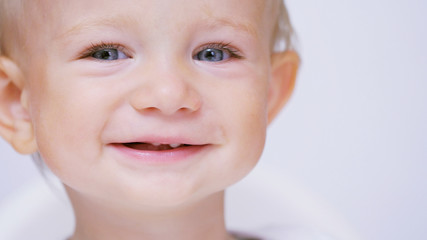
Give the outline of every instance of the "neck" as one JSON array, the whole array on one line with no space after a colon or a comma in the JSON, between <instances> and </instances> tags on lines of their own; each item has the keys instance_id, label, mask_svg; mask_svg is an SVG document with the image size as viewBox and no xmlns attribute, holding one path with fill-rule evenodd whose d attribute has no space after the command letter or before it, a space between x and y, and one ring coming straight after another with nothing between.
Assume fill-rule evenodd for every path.
<instances>
[{"instance_id":1,"label":"neck","mask_svg":"<svg viewBox=\"0 0 427 240\"><path fill-rule=\"evenodd\" d=\"M70 240L115 240L119 239L128 240L166 240L170 239L179 240L223 240L230 239L225 227L224 218L224 192L219 192L201 200L185 206L177 206L166 210L164 209L157 211L151 209L148 211L126 211L107 206L79 197L76 193L69 190L68 193L72 202L76 218L76 227L74 235Z\"/></svg>"}]
</instances>

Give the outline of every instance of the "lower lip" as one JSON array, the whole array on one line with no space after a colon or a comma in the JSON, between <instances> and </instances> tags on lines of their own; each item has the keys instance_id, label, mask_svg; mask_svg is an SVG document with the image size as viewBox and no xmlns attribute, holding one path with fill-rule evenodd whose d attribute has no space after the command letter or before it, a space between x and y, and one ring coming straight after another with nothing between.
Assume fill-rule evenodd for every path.
<instances>
[{"instance_id":1,"label":"lower lip","mask_svg":"<svg viewBox=\"0 0 427 240\"><path fill-rule=\"evenodd\" d=\"M190 159L197 154L209 146L210 145L205 145L191 146L181 147L173 149L160 151L153 151L139 150L127 147L122 144L112 144L111 146L128 159L146 163L157 164L179 162L184 161Z\"/></svg>"}]
</instances>

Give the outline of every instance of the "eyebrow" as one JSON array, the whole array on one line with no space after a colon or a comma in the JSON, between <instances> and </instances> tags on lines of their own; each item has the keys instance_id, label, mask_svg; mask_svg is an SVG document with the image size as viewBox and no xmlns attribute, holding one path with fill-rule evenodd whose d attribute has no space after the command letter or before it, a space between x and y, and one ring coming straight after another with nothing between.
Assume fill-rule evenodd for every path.
<instances>
[{"instance_id":1,"label":"eyebrow","mask_svg":"<svg viewBox=\"0 0 427 240\"><path fill-rule=\"evenodd\" d=\"M114 27L116 28L126 26L135 26L139 24L139 21L126 15L119 15L119 16L97 19L87 18L74 25L67 30L55 36L54 39L65 39L71 36L79 33L89 29L94 29L101 26L104 27ZM237 21L233 19L218 17L207 17L201 21L200 20L201 24L206 25L208 29L214 29L222 27L230 27L238 31L246 33L255 37L257 37L258 33L253 25L248 22Z\"/></svg>"},{"instance_id":2,"label":"eyebrow","mask_svg":"<svg viewBox=\"0 0 427 240\"><path fill-rule=\"evenodd\" d=\"M122 16L118 16L98 19L98 18L95 19L87 18L76 24L71 27L67 30L55 36L54 38L57 39L67 38L68 37L80 33L78 32L83 32L88 29L91 29L96 28L101 26L108 27L116 27L131 26L135 26L138 22L136 20L125 15L120 15Z\"/></svg>"},{"instance_id":3,"label":"eyebrow","mask_svg":"<svg viewBox=\"0 0 427 240\"><path fill-rule=\"evenodd\" d=\"M213 29L221 27L230 27L238 31L245 32L250 35L257 37L258 33L255 27L251 23L247 22L238 21L233 19L217 17L210 17L205 19L202 24L206 24L208 28Z\"/></svg>"}]
</instances>

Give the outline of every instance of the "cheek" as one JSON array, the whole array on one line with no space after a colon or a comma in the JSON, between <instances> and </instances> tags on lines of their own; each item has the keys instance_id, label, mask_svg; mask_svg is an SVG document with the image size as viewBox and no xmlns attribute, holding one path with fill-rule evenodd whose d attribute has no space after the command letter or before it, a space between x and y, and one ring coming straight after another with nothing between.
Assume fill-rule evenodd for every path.
<instances>
[{"instance_id":1,"label":"cheek","mask_svg":"<svg viewBox=\"0 0 427 240\"><path fill-rule=\"evenodd\" d=\"M230 121L229 127L235 130L231 132L235 135L233 137L238 145L240 146L238 151L240 151L239 155L248 161L257 161L264 147L267 123L267 113L266 109L267 95L265 89L259 89L249 88L240 96L236 96L236 99L242 99L233 109L229 109L230 114L237 121ZM243 160L242 163L246 163Z\"/></svg>"},{"instance_id":2,"label":"cheek","mask_svg":"<svg viewBox=\"0 0 427 240\"><path fill-rule=\"evenodd\" d=\"M226 124L232 129L230 132L240 136L258 136L263 137L267 124L267 114L268 90L265 78L257 78L255 79L245 79L243 83L236 83L233 91L230 86L228 91L229 91L223 100L223 106L227 115L223 117L229 121ZM224 93L228 90L224 89Z\"/></svg>"},{"instance_id":3,"label":"cheek","mask_svg":"<svg viewBox=\"0 0 427 240\"><path fill-rule=\"evenodd\" d=\"M107 108L108 103L96 88L69 84L70 79L45 77L40 80L38 85L32 89L30 95L32 107L32 116L37 143L41 154L52 171L60 175L64 169L72 169L73 165L77 165L80 159L85 160L85 164L89 165L97 163L91 161L99 155L100 143L98 140L105 118L108 113Z\"/></svg>"},{"instance_id":4,"label":"cheek","mask_svg":"<svg viewBox=\"0 0 427 240\"><path fill-rule=\"evenodd\" d=\"M220 103L216 107L216 116L224 128L225 138L227 142L222 156L218 157L216 166L219 168L214 172L221 173L220 178L226 180L228 185L235 183L249 173L258 161L263 150L265 141L267 124L267 108L268 90L265 78L252 79L248 78L232 82L225 87L217 91L224 94L220 97L213 95L210 97Z\"/></svg>"}]
</instances>

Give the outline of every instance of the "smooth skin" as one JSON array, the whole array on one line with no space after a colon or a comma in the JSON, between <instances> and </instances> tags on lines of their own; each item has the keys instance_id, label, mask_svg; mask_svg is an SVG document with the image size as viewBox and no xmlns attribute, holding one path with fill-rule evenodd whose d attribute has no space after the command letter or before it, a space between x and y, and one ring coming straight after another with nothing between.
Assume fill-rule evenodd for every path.
<instances>
[{"instance_id":1,"label":"smooth skin","mask_svg":"<svg viewBox=\"0 0 427 240\"><path fill-rule=\"evenodd\" d=\"M0 56L0 133L19 153L28 154L39 151L48 166L64 183L75 210L77 224L72 240L153 239L230 239L224 224L223 205L224 189L244 177L256 164L263 150L267 125L277 115L292 93L299 61L297 54L291 51L273 53L271 44L275 26L277 1L242 0L181 0L177 1L127 0L118 2L114 0L39 1L31 10L31 17L43 10L43 18L33 17L25 37L31 42L21 49L12 49L10 56ZM115 148L114 144L160 138L164 144L187 143L204 146L183 160L158 163L132 161Z\"/></svg>"}]
</instances>

